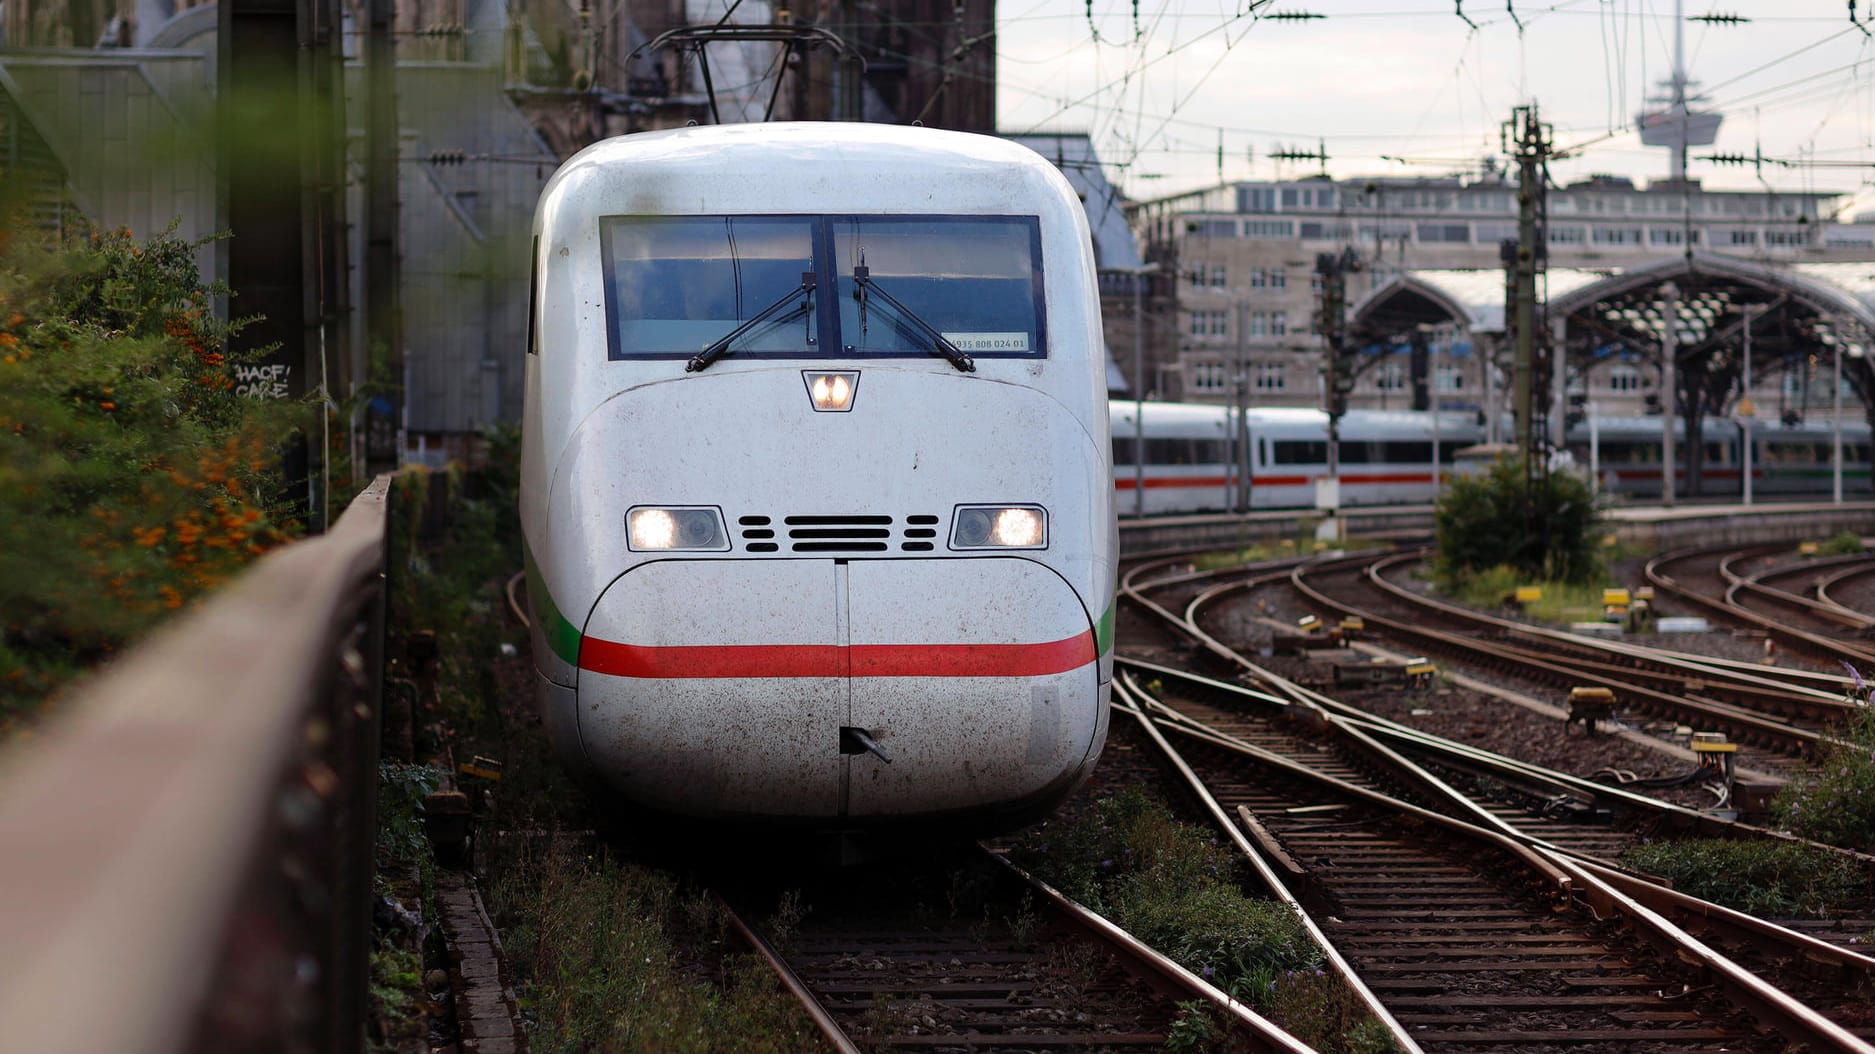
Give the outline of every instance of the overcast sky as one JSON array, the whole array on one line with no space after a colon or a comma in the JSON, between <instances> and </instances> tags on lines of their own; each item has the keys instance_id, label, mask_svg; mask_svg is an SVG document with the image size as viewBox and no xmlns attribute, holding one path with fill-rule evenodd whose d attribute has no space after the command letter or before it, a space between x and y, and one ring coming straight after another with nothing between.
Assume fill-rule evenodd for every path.
<instances>
[{"instance_id":1,"label":"overcast sky","mask_svg":"<svg viewBox=\"0 0 1875 1054\"><path fill-rule=\"evenodd\" d=\"M1130 196L1152 197L1217 181L1220 128L1226 180L1319 172L1319 162L1275 162L1268 155L1284 146L1313 152L1324 138L1333 175L1433 175L1476 166L1485 154L1500 154L1499 128L1516 104L1535 99L1561 147L1581 145L1577 157L1551 166L1559 182L1602 171L1648 180L1667 176L1666 150L1643 147L1632 129L1635 113L1672 67L1673 0L1570 0L1533 5L1513 0L1521 33L1501 0L1459 0L1475 31L1443 0L1152 0L1127 0L1093 0L1091 25L1086 0L998 0L998 121L1003 131L1088 131ZM1685 51L1688 71L1726 118L1716 144L1690 153L1726 152L1841 163L1875 161L1875 40L1849 21L1843 0L1722 3L1686 0ZM1762 178L1777 189L1855 192L1875 177L1875 168L1765 166ZM1694 159L1688 170L1708 186L1744 189L1763 186L1752 168L1720 167ZM1748 25L1713 25L1689 20L1708 13L1741 15ZM1327 15L1321 20L1283 21L1262 17L1281 11Z\"/></svg>"}]
</instances>

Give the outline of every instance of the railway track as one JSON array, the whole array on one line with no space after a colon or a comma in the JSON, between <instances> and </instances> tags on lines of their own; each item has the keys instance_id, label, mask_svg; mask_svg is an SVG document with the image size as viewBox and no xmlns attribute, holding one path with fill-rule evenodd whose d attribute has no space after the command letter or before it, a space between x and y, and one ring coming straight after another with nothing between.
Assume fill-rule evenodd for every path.
<instances>
[{"instance_id":1,"label":"railway track","mask_svg":"<svg viewBox=\"0 0 1875 1054\"><path fill-rule=\"evenodd\" d=\"M1803 674L1793 678L1782 670L1655 650L1617 641L1604 641L1478 613L1411 592L1388 578L1388 573L1418 559L1417 554L1399 554L1364 564L1352 561L1295 569L1291 583L1312 604L1341 615L1361 617L1371 627L1413 647L1567 690L1580 685L1612 689L1622 706L1706 729L1725 731L1732 739L1792 757L1813 757L1828 725L1850 714L1853 705L1844 700L1845 678Z\"/></svg>"},{"instance_id":2,"label":"railway track","mask_svg":"<svg viewBox=\"0 0 1875 1054\"><path fill-rule=\"evenodd\" d=\"M1272 859L1280 876L1312 910L1330 942L1418 1048L1429 1051L1588 1049L1655 1051L1738 1049L1764 1042L1747 1017L1815 1050L1869 1050L1866 1040L1767 984L1665 919L1642 883L1504 833L1422 808L1376 789L1369 768L1322 744L1283 743L1280 752L1199 719L1181 693L1167 692L1168 705L1146 694L1130 671L1118 680L1128 713L1154 737L1244 849ZM1875 962L1751 921L1750 944L1810 947L1865 984ZM1852 985L1818 985L1812 996L1851 1020L1866 1005ZM1266 742L1283 734L1265 728L1256 734Z\"/></svg>"},{"instance_id":3,"label":"railway track","mask_svg":"<svg viewBox=\"0 0 1875 1054\"><path fill-rule=\"evenodd\" d=\"M1864 990L1875 962L1846 947L1858 934L1854 923L1833 932L1840 945L1825 945L1810 936L1663 890L1606 864L1637 834L1676 830L1746 837L1777 836L1499 758L1363 716L1331 699L1273 677L1269 694L1165 667L1121 661L1121 681L1142 719L1155 706L1137 689L1142 677L1177 686L1178 704L1154 719L1200 745L1195 751L1236 755L1220 762L1241 767L1247 757L1264 766L1311 769L1315 779L1381 788L1421 801L1444 798L1447 811L1540 856L1524 862L1553 882L1551 866L1580 869L1569 880L1578 883L1561 899L1594 905L1595 917L1647 917L1664 923L1669 915L1775 972L1776 955L1799 961L1831 961L1846 983L1813 984L1801 977L1807 996L1866 1038L1874 1027ZM1567 983L1586 983L1608 975L1607 959L1592 946L1596 931L1549 942L1541 928L1527 928L1495 901L1484 911L1494 920L1560 955L1577 954L1570 962L1588 972L1564 975L1565 990L1554 989L1554 977L1534 983L1552 986L1539 993L1507 994L1502 987L1546 975L1539 967L1490 958L1466 965L1484 966L1490 981L1455 980L1441 968L1485 947L1524 944L1476 934L1450 942L1422 926L1404 925L1395 932L1412 938L1403 947L1365 950L1358 943L1343 948L1350 960L1391 966L1373 987L1386 1002L1396 983L1411 991L1387 1006L1400 1020L1413 1023L1415 1036L1460 1044L1519 1043L1542 1049L1541 1024L1623 1005L1620 999L1572 999ZM1233 799L1253 809L1240 820L1257 834L1258 850L1282 861L1282 878L1316 900L1334 904L1333 866L1310 868L1311 859L1337 862L1350 851L1368 875L1385 875L1385 882L1354 897L1373 896L1362 922L1382 922L1399 911L1436 912L1436 904L1410 905L1412 895L1435 899L1446 885L1481 897L1476 874L1385 834L1360 834L1357 843L1381 850L1375 862L1360 861L1358 848L1349 849L1348 832L1320 826L1347 807L1317 808L1318 803L1262 803L1278 820L1259 820L1254 797L1234 775L1220 783L1194 775L1195 793L1211 797L1220 824L1231 824L1227 807ZM1607 1043L1603 1049L1718 1049L1737 1041L1737 1037L1694 1037L1683 1006L1649 1007L1638 1004L1611 1010L1598 1026L1577 1019L1569 1032L1574 1041ZM1229 658L1238 669L1257 669L1200 629L1196 619L1210 599L1239 585L1197 589L1192 576L1166 576L1146 567L1128 578L1131 594L1217 658ZM1670 923L1652 938L1656 951L1675 963L1710 954L1712 962L1699 971L1709 981L1715 970L1730 979L1733 1002L1782 1020L1794 1012L1799 1028L1807 1028L1805 1013L1783 1004L1790 997L1765 993L1749 972L1703 946ZM1577 809L1529 811L1503 801L1484 803L1466 800L1442 778L1399 760L1376 762L1378 738L1402 749L1422 748L1450 775L1485 771L1494 783L1523 783L1528 800L1576 802ZM1313 727L1326 724L1365 743L1351 760L1346 742L1327 749L1314 734L1298 734L1294 721ZM1154 583L1168 583L1184 602L1183 615L1138 595ZM1245 716L1246 701L1283 716L1278 720ZM1511 1005L1537 1015L1537 1022L1497 1016ZM1282 833L1298 816L1307 819L1291 845ZM1431 868L1425 893L1410 879L1416 868ZM1447 983L1485 994L1472 1001L1464 990L1424 991ZM1608 824L1611 811L1629 814L1623 829ZM1845 1032L1828 1041L1866 1049ZM1389 902L1381 888L1416 892ZM1414 960L1414 950L1437 949L1432 960ZM1276 570L1242 579L1273 582ZM1352 925L1356 941L1375 927ZM1463 1005L1463 1012L1440 1014L1433 1009ZM1633 996L1637 983L1617 992ZM1414 1018L1419 1012L1430 1012L1435 1020ZM1463 1033L1446 1038L1440 1028ZM1436 915L1413 916L1422 924ZM1657 1026L1653 1037L1642 1024Z\"/></svg>"},{"instance_id":4,"label":"railway track","mask_svg":"<svg viewBox=\"0 0 1875 1054\"><path fill-rule=\"evenodd\" d=\"M1788 545L1767 545L1740 548L1682 550L1659 556L1647 563L1644 574L1656 588L1732 622L1748 625L1789 647L1826 662L1845 662L1860 669L1875 666L1875 645L1866 640L1841 638L1845 623L1866 630L1872 621L1856 612L1841 613L1830 605L1762 584L1740 569L1751 561L1790 551ZM1778 613L1773 617L1745 603L1747 596L1757 603L1773 605Z\"/></svg>"},{"instance_id":5,"label":"railway track","mask_svg":"<svg viewBox=\"0 0 1875 1054\"><path fill-rule=\"evenodd\" d=\"M773 914L772 892L722 894L733 924L803 1005L836 1051L896 1049L985 1052L1070 1050L1102 1054L1163 1050L1198 1002L1235 1049L1304 1054L1310 1049L1197 977L987 850L963 859L845 870L814 878L781 913L797 920L778 936L749 923L749 903L767 898L766 913Z\"/></svg>"}]
</instances>

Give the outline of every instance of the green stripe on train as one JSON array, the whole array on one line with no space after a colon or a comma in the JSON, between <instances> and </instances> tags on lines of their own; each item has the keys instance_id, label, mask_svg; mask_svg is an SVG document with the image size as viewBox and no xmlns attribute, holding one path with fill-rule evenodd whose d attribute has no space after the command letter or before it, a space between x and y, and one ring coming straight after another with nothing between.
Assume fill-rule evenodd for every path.
<instances>
[{"instance_id":1,"label":"green stripe on train","mask_svg":"<svg viewBox=\"0 0 1875 1054\"><path fill-rule=\"evenodd\" d=\"M582 638L580 631L563 616L553 601L531 552L524 539L523 552L529 601L534 617L540 620L545 641L553 654L569 665L577 666Z\"/></svg>"},{"instance_id":2,"label":"green stripe on train","mask_svg":"<svg viewBox=\"0 0 1875 1054\"><path fill-rule=\"evenodd\" d=\"M1095 625L1095 635L1098 655L1105 655L1113 648L1117 600L1116 596Z\"/></svg>"}]
</instances>

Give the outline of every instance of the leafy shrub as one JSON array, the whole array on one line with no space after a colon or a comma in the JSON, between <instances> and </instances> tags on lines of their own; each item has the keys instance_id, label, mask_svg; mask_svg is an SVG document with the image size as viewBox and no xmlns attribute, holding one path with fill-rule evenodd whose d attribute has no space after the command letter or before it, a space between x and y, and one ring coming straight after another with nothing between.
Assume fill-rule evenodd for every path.
<instances>
[{"instance_id":1,"label":"leafy shrub","mask_svg":"<svg viewBox=\"0 0 1875 1054\"><path fill-rule=\"evenodd\" d=\"M1825 744L1815 776L1787 785L1772 804L1779 821L1800 836L1838 846L1875 853L1875 707L1864 706L1857 709L1848 721L1833 730L1837 741Z\"/></svg>"},{"instance_id":2,"label":"leafy shrub","mask_svg":"<svg viewBox=\"0 0 1875 1054\"><path fill-rule=\"evenodd\" d=\"M56 243L16 233L0 241L0 613L0 732L31 711L75 672L108 656L167 614L221 583L290 533L270 498L274 440L284 431L282 408L236 395L226 343L234 327L217 320L210 299L221 290L202 284L193 259L197 246L164 233L140 242L121 230L84 231Z\"/></svg>"},{"instance_id":3,"label":"leafy shrub","mask_svg":"<svg viewBox=\"0 0 1875 1054\"><path fill-rule=\"evenodd\" d=\"M1434 567L1440 585L1451 588L1469 574L1506 565L1525 578L1577 583L1586 581L1596 568L1593 538L1597 516L1592 495L1584 482L1565 472L1550 472L1545 485L1530 493L1524 478L1524 463L1521 457L1500 458L1482 475L1452 476L1434 511L1438 552Z\"/></svg>"},{"instance_id":4,"label":"leafy shrub","mask_svg":"<svg viewBox=\"0 0 1875 1054\"><path fill-rule=\"evenodd\" d=\"M1858 555L1866 550L1861 534L1851 531L1845 531L1821 543L1818 549L1819 555L1828 556L1841 556Z\"/></svg>"},{"instance_id":5,"label":"leafy shrub","mask_svg":"<svg viewBox=\"0 0 1875 1054\"><path fill-rule=\"evenodd\" d=\"M1807 845L1779 842L1712 839L1692 839L1635 846L1622 855L1625 862L1636 869L1668 878L1680 891L1745 912L1764 915L1824 914L1861 896L1860 868L1848 857Z\"/></svg>"}]
</instances>

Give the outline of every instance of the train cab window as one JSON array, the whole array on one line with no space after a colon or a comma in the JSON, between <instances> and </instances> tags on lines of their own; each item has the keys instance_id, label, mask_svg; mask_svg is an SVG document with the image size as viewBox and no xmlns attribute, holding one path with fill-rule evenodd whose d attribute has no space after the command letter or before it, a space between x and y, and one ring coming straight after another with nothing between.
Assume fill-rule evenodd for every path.
<instances>
[{"instance_id":1,"label":"train cab window","mask_svg":"<svg viewBox=\"0 0 1875 1054\"><path fill-rule=\"evenodd\" d=\"M1117 464L1135 464L1134 457L1134 436L1112 436L1112 463Z\"/></svg>"},{"instance_id":2,"label":"train cab window","mask_svg":"<svg viewBox=\"0 0 1875 1054\"><path fill-rule=\"evenodd\" d=\"M691 217L611 217L601 222L601 234L611 359L692 356L773 305L781 304L766 323L741 336L736 352L811 352L817 342L812 313L804 310L811 298L802 291L803 275L814 270L815 220L811 217L749 216Z\"/></svg>"},{"instance_id":3,"label":"train cab window","mask_svg":"<svg viewBox=\"0 0 1875 1054\"><path fill-rule=\"evenodd\" d=\"M1275 440L1272 445L1272 463L1280 465L1291 464L1325 464L1327 459L1327 442L1323 441Z\"/></svg>"},{"instance_id":4,"label":"train cab window","mask_svg":"<svg viewBox=\"0 0 1875 1054\"><path fill-rule=\"evenodd\" d=\"M1375 460L1375 447L1379 445L1362 441L1340 441L1339 446L1339 464L1366 464ZM1324 445L1324 461L1325 459L1325 443Z\"/></svg>"},{"instance_id":5,"label":"train cab window","mask_svg":"<svg viewBox=\"0 0 1875 1054\"><path fill-rule=\"evenodd\" d=\"M1221 440L1196 440L1192 443L1194 463L1203 464L1221 464L1227 460L1227 443Z\"/></svg>"},{"instance_id":6,"label":"train cab window","mask_svg":"<svg viewBox=\"0 0 1875 1054\"><path fill-rule=\"evenodd\" d=\"M962 216L831 217L833 273L842 350L849 354L928 354L932 343L920 323L936 329L965 353L978 357L1044 357L1045 343L1039 219L1032 217ZM871 288L862 287L856 275L859 267L866 267Z\"/></svg>"}]
</instances>

